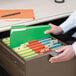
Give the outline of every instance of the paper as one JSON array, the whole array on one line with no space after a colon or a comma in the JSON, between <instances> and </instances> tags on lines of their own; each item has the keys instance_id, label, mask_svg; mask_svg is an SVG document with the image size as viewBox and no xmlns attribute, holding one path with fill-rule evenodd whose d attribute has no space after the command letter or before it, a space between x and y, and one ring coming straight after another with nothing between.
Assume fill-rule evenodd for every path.
<instances>
[{"instance_id":1,"label":"paper","mask_svg":"<svg viewBox=\"0 0 76 76\"><path fill-rule=\"evenodd\" d=\"M38 39L50 37L50 34L44 34L44 30L45 31L50 29L50 26L49 25L45 25L33 26L26 26L23 25L19 26L12 26L10 36L10 47L13 48L17 47L24 43L35 40L40 40ZM21 30L20 31L20 29L21 29Z\"/></svg>"},{"instance_id":2,"label":"paper","mask_svg":"<svg viewBox=\"0 0 76 76\"><path fill-rule=\"evenodd\" d=\"M24 23L25 22L34 20L35 18L33 9L25 9L21 10L0 10L0 28L3 27L10 26L17 25L21 23ZM17 12L20 12L20 14L13 15L5 17L1 17L1 16L10 14L15 13Z\"/></svg>"},{"instance_id":3,"label":"paper","mask_svg":"<svg viewBox=\"0 0 76 76\"><path fill-rule=\"evenodd\" d=\"M13 20L11 21L24 20L28 20L32 19L32 21L35 17L34 18L34 13L33 9L25 9L21 10L0 10L0 16L0 20L6 20L10 21ZM20 12L20 14L10 15L12 16L1 17L2 16L11 14L15 13L19 12Z\"/></svg>"}]
</instances>

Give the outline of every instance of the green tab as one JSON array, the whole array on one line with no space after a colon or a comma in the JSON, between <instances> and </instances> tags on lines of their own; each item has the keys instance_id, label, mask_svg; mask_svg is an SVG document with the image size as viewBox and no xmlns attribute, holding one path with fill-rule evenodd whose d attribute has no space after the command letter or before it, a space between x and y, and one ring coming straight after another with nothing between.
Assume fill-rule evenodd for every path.
<instances>
[{"instance_id":1,"label":"green tab","mask_svg":"<svg viewBox=\"0 0 76 76\"><path fill-rule=\"evenodd\" d=\"M33 26L28 26L21 25L17 26L13 26L11 27L10 40L10 47L13 48L17 47L24 43L31 41L36 40L43 38L50 37L50 34L44 34L44 30L45 31L50 29L50 26L49 25L45 25Z\"/></svg>"}]
</instances>

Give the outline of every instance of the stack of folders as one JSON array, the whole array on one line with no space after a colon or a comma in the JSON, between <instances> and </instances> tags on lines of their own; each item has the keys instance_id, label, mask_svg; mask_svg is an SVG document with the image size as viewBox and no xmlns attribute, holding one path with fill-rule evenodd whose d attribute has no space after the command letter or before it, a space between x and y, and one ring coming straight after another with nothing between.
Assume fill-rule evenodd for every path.
<instances>
[{"instance_id":1,"label":"stack of folders","mask_svg":"<svg viewBox=\"0 0 76 76\"><path fill-rule=\"evenodd\" d=\"M12 48L15 53L24 59L28 59L39 55L42 54L54 51L54 50L58 50L57 49L62 47L63 45L58 42L58 40L54 40L50 38L42 38L38 40L34 40L20 45L20 46L13 48ZM3 39L3 41L6 45L10 47L10 38L7 38ZM51 53L51 54L52 54L53 53Z\"/></svg>"},{"instance_id":2,"label":"stack of folders","mask_svg":"<svg viewBox=\"0 0 76 76\"><path fill-rule=\"evenodd\" d=\"M37 56L44 53L51 52L54 50L56 50L61 47L64 46L60 43L59 43L57 39L54 39L50 38L50 34L44 34L44 30L45 31L50 29L50 26L48 25L41 25L39 26L27 26L29 27L21 26L13 26L11 29L10 37L6 38L3 39L3 41L6 45L12 49L13 49L14 52L18 55L24 59L33 58L31 57Z\"/></svg>"}]
</instances>

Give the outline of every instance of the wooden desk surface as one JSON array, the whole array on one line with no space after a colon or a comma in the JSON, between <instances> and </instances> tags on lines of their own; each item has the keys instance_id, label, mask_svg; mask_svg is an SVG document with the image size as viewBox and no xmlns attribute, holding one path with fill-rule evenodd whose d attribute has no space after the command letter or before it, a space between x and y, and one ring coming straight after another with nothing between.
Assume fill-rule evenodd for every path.
<instances>
[{"instance_id":1,"label":"wooden desk surface","mask_svg":"<svg viewBox=\"0 0 76 76\"><path fill-rule=\"evenodd\" d=\"M1 11L3 9L34 9L35 16L35 20L34 21L30 21L23 23L20 24L29 25L38 23L52 20L67 16L71 14L72 12L76 10L76 0L65 0L65 3L55 3L54 0L1 0L0 3L0 7ZM3 31L10 29L11 26L8 24L9 25L5 25L5 23L2 25L0 25L0 32Z\"/></svg>"}]
</instances>

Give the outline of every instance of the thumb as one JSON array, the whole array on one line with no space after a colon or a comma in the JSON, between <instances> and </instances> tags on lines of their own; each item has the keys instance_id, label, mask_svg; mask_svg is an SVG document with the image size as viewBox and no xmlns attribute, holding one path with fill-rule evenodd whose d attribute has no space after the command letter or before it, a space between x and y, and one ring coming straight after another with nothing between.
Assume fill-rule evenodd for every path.
<instances>
[{"instance_id":1,"label":"thumb","mask_svg":"<svg viewBox=\"0 0 76 76\"><path fill-rule=\"evenodd\" d=\"M44 32L44 34L47 34L52 33L56 30L53 29L57 27L57 26L53 24L49 23L49 24L51 28L51 29Z\"/></svg>"},{"instance_id":2,"label":"thumb","mask_svg":"<svg viewBox=\"0 0 76 76\"><path fill-rule=\"evenodd\" d=\"M57 50L55 51L58 53L63 52L65 49L65 47L63 47Z\"/></svg>"},{"instance_id":3,"label":"thumb","mask_svg":"<svg viewBox=\"0 0 76 76\"><path fill-rule=\"evenodd\" d=\"M44 34L48 34L53 32L52 28L51 30L48 30L44 32Z\"/></svg>"}]
</instances>

